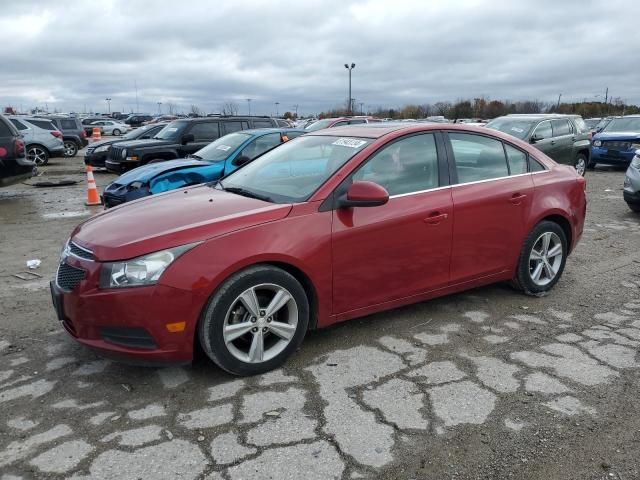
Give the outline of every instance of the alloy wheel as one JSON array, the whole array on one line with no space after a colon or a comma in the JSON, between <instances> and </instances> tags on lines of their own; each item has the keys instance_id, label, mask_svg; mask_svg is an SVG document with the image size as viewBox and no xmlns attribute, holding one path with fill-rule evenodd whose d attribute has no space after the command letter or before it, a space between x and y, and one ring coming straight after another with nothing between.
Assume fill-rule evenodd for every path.
<instances>
[{"instance_id":1,"label":"alloy wheel","mask_svg":"<svg viewBox=\"0 0 640 480\"><path fill-rule=\"evenodd\" d=\"M43 165L47 162L48 158L47 152L43 149L39 147L31 147L28 151L27 158L31 161L38 165Z\"/></svg>"},{"instance_id":2,"label":"alloy wheel","mask_svg":"<svg viewBox=\"0 0 640 480\"><path fill-rule=\"evenodd\" d=\"M581 156L579 156L576 160L575 167L576 171L580 176L584 176L587 166L585 158Z\"/></svg>"},{"instance_id":3,"label":"alloy wheel","mask_svg":"<svg viewBox=\"0 0 640 480\"><path fill-rule=\"evenodd\" d=\"M72 157L76 155L77 151L77 147L74 142L73 142L68 141L64 143L64 153L65 157Z\"/></svg>"},{"instance_id":4,"label":"alloy wheel","mask_svg":"<svg viewBox=\"0 0 640 480\"><path fill-rule=\"evenodd\" d=\"M292 294L281 286L274 284L260 284L247 289L234 300L225 317L223 325L223 338L228 351L238 360L248 363L259 363L271 360L283 351L292 340L296 332L298 324L298 306Z\"/></svg>"},{"instance_id":5,"label":"alloy wheel","mask_svg":"<svg viewBox=\"0 0 640 480\"><path fill-rule=\"evenodd\" d=\"M534 243L529 256L529 274L531 279L536 285L541 286L547 285L553 281L561 268L564 253L561 239L556 233L547 231L541 234Z\"/></svg>"}]
</instances>

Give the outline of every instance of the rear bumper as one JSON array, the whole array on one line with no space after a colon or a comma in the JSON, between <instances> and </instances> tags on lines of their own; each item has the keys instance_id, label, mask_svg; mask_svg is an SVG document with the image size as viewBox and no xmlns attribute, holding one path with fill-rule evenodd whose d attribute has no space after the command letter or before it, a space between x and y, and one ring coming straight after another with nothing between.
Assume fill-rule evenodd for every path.
<instances>
[{"instance_id":1,"label":"rear bumper","mask_svg":"<svg viewBox=\"0 0 640 480\"><path fill-rule=\"evenodd\" d=\"M61 146L50 149L49 150L49 157L52 158L64 157L65 152L64 145Z\"/></svg>"},{"instance_id":2,"label":"rear bumper","mask_svg":"<svg viewBox=\"0 0 640 480\"><path fill-rule=\"evenodd\" d=\"M623 193L623 197L626 203L633 205L637 205L640 206L640 192L631 192L624 190Z\"/></svg>"}]
</instances>

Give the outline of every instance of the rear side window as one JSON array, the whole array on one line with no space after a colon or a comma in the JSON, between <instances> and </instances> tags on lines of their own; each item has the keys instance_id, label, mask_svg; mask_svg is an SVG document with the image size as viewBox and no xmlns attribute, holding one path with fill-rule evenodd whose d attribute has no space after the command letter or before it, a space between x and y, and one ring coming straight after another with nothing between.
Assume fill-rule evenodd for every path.
<instances>
[{"instance_id":1,"label":"rear side window","mask_svg":"<svg viewBox=\"0 0 640 480\"><path fill-rule=\"evenodd\" d=\"M201 122L195 124L188 133L193 134L195 138L195 142L213 141L219 137L219 131L218 122Z\"/></svg>"},{"instance_id":2,"label":"rear side window","mask_svg":"<svg viewBox=\"0 0 640 480\"><path fill-rule=\"evenodd\" d=\"M575 117L572 119L577 129L580 133L588 132L590 129L586 124L582 117Z\"/></svg>"},{"instance_id":3,"label":"rear side window","mask_svg":"<svg viewBox=\"0 0 640 480\"><path fill-rule=\"evenodd\" d=\"M529 160L530 172L534 172L545 171L546 169L541 163L534 159L530 157Z\"/></svg>"},{"instance_id":4,"label":"rear side window","mask_svg":"<svg viewBox=\"0 0 640 480\"><path fill-rule=\"evenodd\" d=\"M10 137L14 135L13 131L11 130L9 126L4 120L4 119L0 118L0 137Z\"/></svg>"},{"instance_id":5,"label":"rear side window","mask_svg":"<svg viewBox=\"0 0 640 480\"><path fill-rule=\"evenodd\" d=\"M505 153L502 142L486 137L478 135L450 132L449 137L453 152L458 175L458 179L459 183L466 183L504 177L509 175Z\"/></svg>"},{"instance_id":6,"label":"rear side window","mask_svg":"<svg viewBox=\"0 0 640 480\"><path fill-rule=\"evenodd\" d=\"M354 119L349 121L349 124L362 124L366 123L366 120L364 119Z\"/></svg>"},{"instance_id":7,"label":"rear side window","mask_svg":"<svg viewBox=\"0 0 640 480\"><path fill-rule=\"evenodd\" d=\"M29 120L29 122L38 127L44 129L52 131L57 130L57 129L50 121L42 120Z\"/></svg>"},{"instance_id":8,"label":"rear side window","mask_svg":"<svg viewBox=\"0 0 640 480\"><path fill-rule=\"evenodd\" d=\"M254 129L255 128L269 128L274 126L271 121L267 120L253 120Z\"/></svg>"},{"instance_id":9,"label":"rear side window","mask_svg":"<svg viewBox=\"0 0 640 480\"><path fill-rule=\"evenodd\" d=\"M339 121L332 125L332 127L336 127L348 125L350 123L347 121Z\"/></svg>"},{"instance_id":10,"label":"rear side window","mask_svg":"<svg viewBox=\"0 0 640 480\"><path fill-rule=\"evenodd\" d=\"M553 133L553 137L568 135L571 133L571 128L567 120L562 119L560 120L553 120L551 121Z\"/></svg>"},{"instance_id":11,"label":"rear side window","mask_svg":"<svg viewBox=\"0 0 640 480\"><path fill-rule=\"evenodd\" d=\"M222 123L227 134L248 129L248 122L234 121L226 121Z\"/></svg>"},{"instance_id":12,"label":"rear side window","mask_svg":"<svg viewBox=\"0 0 640 480\"><path fill-rule=\"evenodd\" d=\"M65 119L61 119L60 124L62 129L71 130L76 129L78 128L75 120Z\"/></svg>"},{"instance_id":13,"label":"rear side window","mask_svg":"<svg viewBox=\"0 0 640 480\"><path fill-rule=\"evenodd\" d=\"M511 175L517 175L527 173L527 156L524 152L509 145L505 144L505 149L507 156L508 161Z\"/></svg>"}]
</instances>

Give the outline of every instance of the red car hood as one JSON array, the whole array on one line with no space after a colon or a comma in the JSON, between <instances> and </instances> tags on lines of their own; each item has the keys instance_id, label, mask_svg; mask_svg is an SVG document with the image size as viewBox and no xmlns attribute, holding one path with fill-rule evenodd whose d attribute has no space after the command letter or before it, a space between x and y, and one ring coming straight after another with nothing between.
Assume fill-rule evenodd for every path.
<instances>
[{"instance_id":1,"label":"red car hood","mask_svg":"<svg viewBox=\"0 0 640 480\"><path fill-rule=\"evenodd\" d=\"M214 189L207 186L197 186L139 200L106 211L89 219L76 227L72 235L73 241L80 245L93 251L98 261L110 261L127 259L164 249L200 241L248 227L277 220L286 217L291 209L291 205L274 204Z\"/></svg>"}]
</instances>

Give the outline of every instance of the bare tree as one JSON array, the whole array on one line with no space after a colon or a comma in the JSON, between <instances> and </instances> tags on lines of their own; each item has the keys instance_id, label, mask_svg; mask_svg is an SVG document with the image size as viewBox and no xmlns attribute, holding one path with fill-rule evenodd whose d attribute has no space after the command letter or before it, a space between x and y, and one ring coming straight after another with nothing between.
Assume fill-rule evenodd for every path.
<instances>
[{"instance_id":1,"label":"bare tree","mask_svg":"<svg viewBox=\"0 0 640 480\"><path fill-rule=\"evenodd\" d=\"M239 107L238 104L232 101L225 101L222 106L221 111L222 115L225 115L234 116L238 114Z\"/></svg>"},{"instance_id":2,"label":"bare tree","mask_svg":"<svg viewBox=\"0 0 640 480\"><path fill-rule=\"evenodd\" d=\"M173 114L177 111L176 104L172 102L166 102L166 105L168 109L169 115L175 115Z\"/></svg>"},{"instance_id":3,"label":"bare tree","mask_svg":"<svg viewBox=\"0 0 640 480\"><path fill-rule=\"evenodd\" d=\"M202 116L202 110L197 106L192 104L190 110L190 112L194 115L199 117Z\"/></svg>"}]
</instances>

